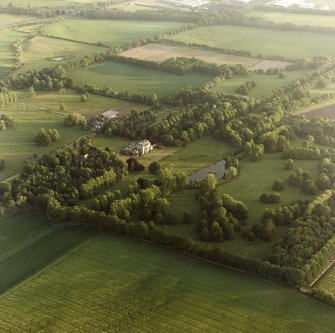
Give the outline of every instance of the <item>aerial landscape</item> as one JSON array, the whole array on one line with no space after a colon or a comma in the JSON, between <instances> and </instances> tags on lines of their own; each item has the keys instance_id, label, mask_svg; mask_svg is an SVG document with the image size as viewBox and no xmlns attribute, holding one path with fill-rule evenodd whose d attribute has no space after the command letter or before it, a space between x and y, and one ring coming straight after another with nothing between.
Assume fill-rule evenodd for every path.
<instances>
[{"instance_id":1,"label":"aerial landscape","mask_svg":"<svg viewBox=\"0 0 335 333\"><path fill-rule=\"evenodd\" d=\"M329 0L0 0L0 333L43 332L124 332L331 333L335 331L335 1Z\"/></svg>"}]
</instances>

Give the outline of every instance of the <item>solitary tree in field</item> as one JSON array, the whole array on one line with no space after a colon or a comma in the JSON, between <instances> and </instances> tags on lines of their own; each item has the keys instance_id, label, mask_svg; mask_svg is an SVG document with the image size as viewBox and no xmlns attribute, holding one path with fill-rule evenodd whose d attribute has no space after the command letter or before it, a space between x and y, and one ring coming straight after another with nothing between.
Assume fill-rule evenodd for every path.
<instances>
[{"instance_id":1,"label":"solitary tree in field","mask_svg":"<svg viewBox=\"0 0 335 333\"><path fill-rule=\"evenodd\" d=\"M34 98L36 96L36 92L34 88L35 87L30 87L29 90L29 94L31 98Z\"/></svg>"}]
</instances>

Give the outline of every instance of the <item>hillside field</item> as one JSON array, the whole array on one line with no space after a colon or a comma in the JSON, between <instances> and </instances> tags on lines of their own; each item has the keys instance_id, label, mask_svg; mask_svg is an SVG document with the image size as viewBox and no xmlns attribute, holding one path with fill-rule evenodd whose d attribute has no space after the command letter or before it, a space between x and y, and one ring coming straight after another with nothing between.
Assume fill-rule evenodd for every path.
<instances>
[{"instance_id":1,"label":"hillside field","mask_svg":"<svg viewBox=\"0 0 335 333\"><path fill-rule=\"evenodd\" d=\"M295 80L301 79L305 75L306 71L301 70L299 71L288 71L284 72L284 78L282 79L278 78L278 75L258 74L253 74L249 76L240 77L236 77L223 81L212 87L213 91L222 93L231 94L235 93L237 88L243 84L248 81L255 81L257 85L249 91L248 96L253 97L258 97L263 95L271 91L279 89L287 85L291 82Z\"/></svg>"},{"instance_id":2,"label":"hillside field","mask_svg":"<svg viewBox=\"0 0 335 333\"><path fill-rule=\"evenodd\" d=\"M10 2L13 6L17 6L28 7L29 4L32 7L51 7L66 6L82 4L89 3L94 3L99 1L97 0L54 0L51 2L48 0L33 0L33 2L30 0L10 0Z\"/></svg>"},{"instance_id":3,"label":"hillside field","mask_svg":"<svg viewBox=\"0 0 335 333\"><path fill-rule=\"evenodd\" d=\"M44 26L44 30L48 35L86 42L95 43L100 42L109 46L118 46L147 37L153 37L158 34L165 32L173 28L177 28L183 25L182 23L172 22L133 21L121 20L96 20L81 18L72 18ZM82 34L84 30L86 34Z\"/></svg>"},{"instance_id":4,"label":"hillside field","mask_svg":"<svg viewBox=\"0 0 335 333\"><path fill-rule=\"evenodd\" d=\"M220 332L297 332L332 332L335 324L334 309L293 289L231 270L218 267L178 255L165 249L154 247L145 243L104 234L100 234L90 239L90 235L77 229L78 236L74 231L67 233L66 239L58 243L57 256L50 256L48 267L44 263L32 276L0 296L0 321L3 332L64 332L68 331L89 332ZM0 225L6 224L1 235L14 233L16 228L21 228L21 234L17 240L32 232L35 238L45 233L45 229L33 220L33 211L29 216L30 224L23 229L12 221L1 220ZM56 246L53 242L43 242L49 236L41 236L42 241L36 240L39 245L33 248L41 254L33 260L39 263L41 255L46 259ZM32 252L26 250L21 252L22 258L31 259ZM6 264L3 260L0 264L2 270ZM68 240L72 240L64 253ZM10 258L15 258L15 250Z\"/></svg>"},{"instance_id":5,"label":"hillside field","mask_svg":"<svg viewBox=\"0 0 335 333\"><path fill-rule=\"evenodd\" d=\"M13 24L27 22L34 20L38 17L34 16L22 15L17 15L6 13L0 13L0 28L2 28L8 25Z\"/></svg>"},{"instance_id":6,"label":"hillside field","mask_svg":"<svg viewBox=\"0 0 335 333\"><path fill-rule=\"evenodd\" d=\"M330 293L335 296L335 265L329 269L326 274L322 277L320 281L318 281L315 287L320 288Z\"/></svg>"},{"instance_id":7,"label":"hillside field","mask_svg":"<svg viewBox=\"0 0 335 333\"><path fill-rule=\"evenodd\" d=\"M156 94L160 97L164 97L177 91L183 88L194 87L198 87L211 78L211 76L197 73L192 73L181 76L160 71L152 70L136 66L109 61L110 62L99 63L77 71L68 72L69 77L80 84L93 84L100 88L110 87L119 92L124 91L128 91L131 93L143 93L149 95Z\"/></svg>"},{"instance_id":8,"label":"hillside field","mask_svg":"<svg viewBox=\"0 0 335 333\"><path fill-rule=\"evenodd\" d=\"M291 23L297 25L307 26L326 27L335 27L335 23L334 16L328 15L313 15L294 13L289 13L285 12L281 13L279 12L261 11L255 10L246 14L247 16L252 17L256 17L261 18L278 23Z\"/></svg>"},{"instance_id":9,"label":"hillside field","mask_svg":"<svg viewBox=\"0 0 335 333\"><path fill-rule=\"evenodd\" d=\"M209 26L183 32L173 36L169 39L189 43L205 44L213 47L224 48L230 48L236 50L250 51L255 57L259 54L303 58L301 57L324 56L335 56L335 35L297 31L283 31L270 29L249 27L230 25L214 26Z\"/></svg>"}]
</instances>

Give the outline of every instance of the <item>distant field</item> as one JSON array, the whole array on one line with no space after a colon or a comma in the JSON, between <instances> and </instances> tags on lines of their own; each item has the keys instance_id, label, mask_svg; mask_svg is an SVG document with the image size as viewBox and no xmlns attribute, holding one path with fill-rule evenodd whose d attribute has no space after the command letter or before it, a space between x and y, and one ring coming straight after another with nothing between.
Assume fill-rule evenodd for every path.
<instances>
[{"instance_id":1,"label":"distant field","mask_svg":"<svg viewBox=\"0 0 335 333\"><path fill-rule=\"evenodd\" d=\"M335 266L334 266L327 271L327 272L316 285L315 287L319 287L335 296Z\"/></svg>"},{"instance_id":2,"label":"distant field","mask_svg":"<svg viewBox=\"0 0 335 333\"><path fill-rule=\"evenodd\" d=\"M138 40L145 37L152 37L160 33L165 32L173 28L177 28L183 25L182 23L172 22L161 22L125 20L96 20L80 18L73 18L47 25L44 28L45 32L49 35L58 37L67 38L75 40L94 43L101 42L106 45L113 46L119 46L126 43Z\"/></svg>"},{"instance_id":3,"label":"distant field","mask_svg":"<svg viewBox=\"0 0 335 333\"><path fill-rule=\"evenodd\" d=\"M150 95L155 92L160 97L166 96L183 88L194 87L198 87L211 78L211 76L197 73L193 73L182 76L172 74L160 71L153 70L126 64L118 63L110 61L110 62L99 63L79 70L68 73L69 77L80 84L93 84L100 88L110 87L117 91L128 91L132 93L142 93Z\"/></svg>"},{"instance_id":4,"label":"distant field","mask_svg":"<svg viewBox=\"0 0 335 333\"><path fill-rule=\"evenodd\" d=\"M160 44L147 44L137 48L131 49L120 54L122 56L152 61L161 62L173 57L180 57L195 58L200 59L209 63L213 63L219 65L226 64L230 65L241 64L247 67L249 67L262 61L259 59L230 55L221 53L203 50L196 48L191 48L179 46L175 46Z\"/></svg>"},{"instance_id":5,"label":"distant field","mask_svg":"<svg viewBox=\"0 0 335 333\"><path fill-rule=\"evenodd\" d=\"M26 40L23 44L23 57L24 65L19 71L25 71L33 69L41 69L47 67L53 67L62 61L72 61L80 59L87 55L89 55L106 50L105 48L74 42L51 38L37 36ZM60 58L59 61L55 58Z\"/></svg>"},{"instance_id":6,"label":"distant field","mask_svg":"<svg viewBox=\"0 0 335 333\"><path fill-rule=\"evenodd\" d=\"M25 22L34 20L38 17L34 16L22 15L16 15L4 13L0 13L0 29L7 26L7 25Z\"/></svg>"},{"instance_id":7,"label":"distant field","mask_svg":"<svg viewBox=\"0 0 335 333\"><path fill-rule=\"evenodd\" d=\"M243 84L248 81L256 81L257 86L253 88L249 91L248 96L253 97L257 97L265 94L271 91L282 88L284 86L295 80L301 79L307 71L289 71L284 73L285 77L282 79L278 78L278 75L258 74L254 74L250 76L240 77L236 77L219 83L211 88L215 91L228 94L235 93L237 88Z\"/></svg>"},{"instance_id":8,"label":"distant field","mask_svg":"<svg viewBox=\"0 0 335 333\"><path fill-rule=\"evenodd\" d=\"M66 255L27 281L1 296L0 309L0 319L2 331L14 333L47 331L51 332L172 332L243 332L254 333L271 332L332 332L335 324L335 310L328 306L293 289L256 278L234 271L221 268L177 255L172 252L137 241L102 234L85 243L74 251L68 251ZM53 247L45 247L47 254Z\"/></svg>"},{"instance_id":9,"label":"distant field","mask_svg":"<svg viewBox=\"0 0 335 333\"><path fill-rule=\"evenodd\" d=\"M28 7L28 5L32 7L52 7L65 6L74 5L82 3L82 4L100 2L97 0L54 0L51 2L48 0L32 0L34 1L28 0L10 0L10 3L14 6L19 6Z\"/></svg>"},{"instance_id":10,"label":"distant field","mask_svg":"<svg viewBox=\"0 0 335 333\"><path fill-rule=\"evenodd\" d=\"M11 58L13 54L13 50L11 48L12 44L19 40L20 39L26 38L26 34L19 32L8 30L0 30L0 76L11 70L14 64L14 62Z\"/></svg>"},{"instance_id":11,"label":"distant field","mask_svg":"<svg viewBox=\"0 0 335 333\"><path fill-rule=\"evenodd\" d=\"M305 194L299 188L290 186L287 181L291 171L284 169L285 160L280 158L280 153L265 154L260 161L254 162L247 160L242 160L240 164L240 171L238 177L234 180L219 186L218 189L224 193L228 193L237 199L242 201L248 206L250 214L250 222L258 222L265 208L272 208L278 206L278 204L264 204L260 202L259 198L262 193L272 191L272 184L275 179L281 179L285 181L285 190L281 192L281 206L285 206L298 199L312 199L313 196ZM314 182L319 174L318 167L319 162L315 161L304 160L302 161L295 161L295 168L301 168L306 171L309 171Z\"/></svg>"},{"instance_id":12,"label":"distant field","mask_svg":"<svg viewBox=\"0 0 335 333\"><path fill-rule=\"evenodd\" d=\"M335 120L335 104L331 104L320 108L317 108L314 110L304 113L305 117L309 119L313 118L318 117L328 118L332 120Z\"/></svg>"},{"instance_id":13,"label":"distant field","mask_svg":"<svg viewBox=\"0 0 335 333\"><path fill-rule=\"evenodd\" d=\"M229 48L237 50L251 51L255 57L259 54L268 55L273 55L289 57L307 57L319 55L320 56L335 56L335 35L297 31L284 31L269 29L228 25L222 26L209 26L183 32L171 37L171 39L188 43L195 43L208 45L221 48Z\"/></svg>"},{"instance_id":14,"label":"distant field","mask_svg":"<svg viewBox=\"0 0 335 333\"><path fill-rule=\"evenodd\" d=\"M326 15L310 15L306 14L286 13L288 12L283 13L277 12L259 11L255 10L248 13L245 15L252 17L257 17L279 23L291 23L297 25L319 26L328 27L335 27L335 17Z\"/></svg>"}]
</instances>

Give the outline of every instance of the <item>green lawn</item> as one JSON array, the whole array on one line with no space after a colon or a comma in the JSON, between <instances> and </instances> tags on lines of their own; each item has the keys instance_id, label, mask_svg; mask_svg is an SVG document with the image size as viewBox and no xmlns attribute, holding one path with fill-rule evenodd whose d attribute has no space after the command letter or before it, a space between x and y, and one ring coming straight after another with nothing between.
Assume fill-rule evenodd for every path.
<instances>
[{"instance_id":1,"label":"green lawn","mask_svg":"<svg viewBox=\"0 0 335 333\"><path fill-rule=\"evenodd\" d=\"M335 324L335 310L328 306L293 289L244 274L187 258L164 249L140 242L101 234L74 250L7 293L1 295L0 310L1 327L4 332L92 332L216 332L298 332L332 332ZM53 247L44 243L44 252L49 253Z\"/></svg>"},{"instance_id":2,"label":"green lawn","mask_svg":"<svg viewBox=\"0 0 335 333\"><path fill-rule=\"evenodd\" d=\"M248 96L253 97L258 97L263 95L271 91L279 89L283 87L291 82L302 78L307 71L300 70L302 71L290 71L284 72L284 78L282 79L278 78L278 75L258 74L253 74L249 76L237 77L219 83L212 88L215 91L228 94L235 93L237 88L243 84L248 81L256 81L257 86L253 88L249 91Z\"/></svg>"},{"instance_id":3,"label":"green lawn","mask_svg":"<svg viewBox=\"0 0 335 333\"><path fill-rule=\"evenodd\" d=\"M265 208L272 208L278 206L285 206L298 199L313 199L313 196L305 194L298 188L290 186L287 182L288 177L291 171L284 169L285 160L280 158L280 153L265 154L260 161L254 162L245 159L240 162L240 170L238 178L227 183L222 184L218 187L220 191L230 194L236 199L243 201L249 207L249 221L254 223L258 222ZM262 193L272 191L272 184L275 179L281 179L285 180L285 190L281 192L281 204L264 204L260 202L259 197ZM318 167L319 161L301 160L295 162L295 168L300 168L311 173L312 179L315 181L319 173Z\"/></svg>"},{"instance_id":4,"label":"green lawn","mask_svg":"<svg viewBox=\"0 0 335 333\"><path fill-rule=\"evenodd\" d=\"M165 32L173 28L177 28L183 25L182 23L172 22L164 22L124 20L97 20L81 18L72 18L44 26L44 30L48 35L53 36L72 39L73 40L88 42L93 43L101 42L106 45L113 46L118 46L147 37L152 37L160 33Z\"/></svg>"},{"instance_id":5,"label":"green lawn","mask_svg":"<svg viewBox=\"0 0 335 333\"><path fill-rule=\"evenodd\" d=\"M160 71L152 70L140 67L110 61L110 62L99 63L80 70L68 73L69 77L80 84L93 84L98 87L102 88L109 87L117 91L128 91L131 93L143 93L149 95L156 93L160 98L171 94L183 88L194 87L200 86L211 78L211 76L197 73L193 73L182 76L172 74Z\"/></svg>"},{"instance_id":6,"label":"green lawn","mask_svg":"<svg viewBox=\"0 0 335 333\"><path fill-rule=\"evenodd\" d=\"M285 12L285 13L278 12L260 11L256 10L248 13L247 12L247 16L252 17L256 17L261 18L278 23L291 23L297 25L304 25L321 27L335 27L335 21L334 16L322 15L313 15L293 13L289 13Z\"/></svg>"},{"instance_id":7,"label":"green lawn","mask_svg":"<svg viewBox=\"0 0 335 333\"><path fill-rule=\"evenodd\" d=\"M67 62L80 59L87 55L92 55L98 52L102 52L106 50L106 48L63 40L39 36L34 37L26 40L23 44L23 56L24 66L19 70L25 72L34 69L41 69L47 67L55 67L58 63L63 61ZM55 58L61 58L58 62Z\"/></svg>"},{"instance_id":8,"label":"green lawn","mask_svg":"<svg viewBox=\"0 0 335 333\"><path fill-rule=\"evenodd\" d=\"M273 55L289 57L309 57L318 55L321 56L335 56L335 36L326 34L297 31L286 31L229 25L213 26L203 27L193 30L186 31L173 36L171 39L184 42L203 44L221 48L229 48L237 50L251 51L255 57L259 54L268 55Z\"/></svg>"}]
</instances>

